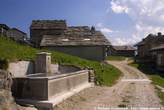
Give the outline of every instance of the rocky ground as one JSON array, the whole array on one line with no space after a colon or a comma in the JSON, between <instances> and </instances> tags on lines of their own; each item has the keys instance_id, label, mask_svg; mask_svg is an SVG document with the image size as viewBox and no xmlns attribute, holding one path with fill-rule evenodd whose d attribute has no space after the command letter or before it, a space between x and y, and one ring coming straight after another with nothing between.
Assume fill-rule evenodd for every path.
<instances>
[{"instance_id":1,"label":"rocky ground","mask_svg":"<svg viewBox=\"0 0 164 110\"><path fill-rule=\"evenodd\" d=\"M128 65L126 61L121 61L123 62L117 61L108 61L109 64L113 65L122 71L123 75L123 76L114 86L110 87L100 87L96 86L92 88L87 89L79 93L64 101L55 107L54 110L94 110L96 106L97 107L162 107L160 103L160 100L157 95L154 87L151 83L151 81L147 78L148 77L135 68L132 67Z\"/></svg>"},{"instance_id":2,"label":"rocky ground","mask_svg":"<svg viewBox=\"0 0 164 110\"><path fill-rule=\"evenodd\" d=\"M2 70L0 70L0 110L37 110L36 108L32 107L24 107L16 104L14 98L12 96L11 90L12 80L12 76L9 72Z\"/></svg>"}]
</instances>

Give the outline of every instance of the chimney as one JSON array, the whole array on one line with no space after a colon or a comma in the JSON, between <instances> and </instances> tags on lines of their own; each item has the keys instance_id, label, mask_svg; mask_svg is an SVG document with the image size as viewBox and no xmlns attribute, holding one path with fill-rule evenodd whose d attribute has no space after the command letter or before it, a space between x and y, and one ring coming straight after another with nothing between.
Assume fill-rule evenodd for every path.
<instances>
[{"instance_id":1,"label":"chimney","mask_svg":"<svg viewBox=\"0 0 164 110\"><path fill-rule=\"evenodd\" d=\"M51 65L51 53L43 52L39 53L38 52L37 57L35 63L35 73L51 73L51 67L50 69Z\"/></svg>"},{"instance_id":2,"label":"chimney","mask_svg":"<svg viewBox=\"0 0 164 110\"><path fill-rule=\"evenodd\" d=\"M160 32L158 32L158 37L162 36L162 33Z\"/></svg>"}]
</instances>

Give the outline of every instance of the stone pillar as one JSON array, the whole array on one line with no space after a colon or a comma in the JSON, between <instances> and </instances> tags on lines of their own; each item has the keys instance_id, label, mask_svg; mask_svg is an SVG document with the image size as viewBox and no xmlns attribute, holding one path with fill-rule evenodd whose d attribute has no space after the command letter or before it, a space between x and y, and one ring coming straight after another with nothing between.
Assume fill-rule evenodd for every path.
<instances>
[{"instance_id":1,"label":"stone pillar","mask_svg":"<svg viewBox=\"0 0 164 110\"><path fill-rule=\"evenodd\" d=\"M94 70L89 70L89 82L90 82L94 83L95 81L95 77Z\"/></svg>"},{"instance_id":2,"label":"stone pillar","mask_svg":"<svg viewBox=\"0 0 164 110\"><path fill-rule=\"evenodd\" d=\"M35 73L51 73L51 54L52 53L42 52L37 54L37 58L35 62Z\"/></svg>"}]
</instances>

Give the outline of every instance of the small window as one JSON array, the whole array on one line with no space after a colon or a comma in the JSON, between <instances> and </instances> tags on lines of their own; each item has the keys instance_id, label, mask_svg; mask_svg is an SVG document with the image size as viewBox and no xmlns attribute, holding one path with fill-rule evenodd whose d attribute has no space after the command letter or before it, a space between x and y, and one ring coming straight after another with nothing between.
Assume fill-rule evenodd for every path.
<instances>
[{"instance_id":1,"label":"small window","mask_svg":"<svg viewBox=\"0 0 164 110\"><path fill-rule=\"evenodd\" d=\"M82 40L86 41L90 41L92 39L87 38Z\"/></svg>"},{"instance_id":2,"label":"small window","mask_svg":"<svg viewBox=\"0 0 164 110\"><path fill-rule=\"evenodd\" d=\"M62 39L62 41L66 41L65 42L70 40L68 39Z\"/></svg>"}]
</instances>

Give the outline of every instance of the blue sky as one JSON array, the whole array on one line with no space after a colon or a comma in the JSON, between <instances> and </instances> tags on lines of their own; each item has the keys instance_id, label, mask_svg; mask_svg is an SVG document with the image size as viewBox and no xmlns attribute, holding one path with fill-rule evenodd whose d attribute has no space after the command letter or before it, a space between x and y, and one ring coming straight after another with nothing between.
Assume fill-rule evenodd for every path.
<instances>
[{"instance_id":1,"label":"blue sky","mask_svg":"<svg viewBox=\"0 0 164 110\"><path fill-rule=\"evenodd\" d=\"M137 15L144 11L139 9L142 7L139 7L135 6L136 2L136 0L132 0L130 3L130 0L1 0L0 2L1 6L0 11L1 14L0 19L0 23L5 23L11 27L16 27L28 33L29 35L29 27L31 23L32 20L41 19L63 19L67 20L68 25L83 25L94 26L99 30L101 30L112 43L116 45L132 44L140 40L148 33L155 27L156 31L163 31L163 26L161 26L161 21L157 22L153 22L152 23L153 19L145 20L144 22L144 18L146 18L148 13L151 8L155 8L152 6L147 6L145 2L148 1L148 0L137 0L140 5L144 7L146 6L149 9L145 9L145 13L138 18ZM144 32L142 32L142 27L148 28L150 30L144 30ZM149 3L154 1L156 0L150 0L149 1ZM146 21L149 23L144 24L145 22ZM160 24L157 27L156 24Z\"/></svg>"}]
</instances>

